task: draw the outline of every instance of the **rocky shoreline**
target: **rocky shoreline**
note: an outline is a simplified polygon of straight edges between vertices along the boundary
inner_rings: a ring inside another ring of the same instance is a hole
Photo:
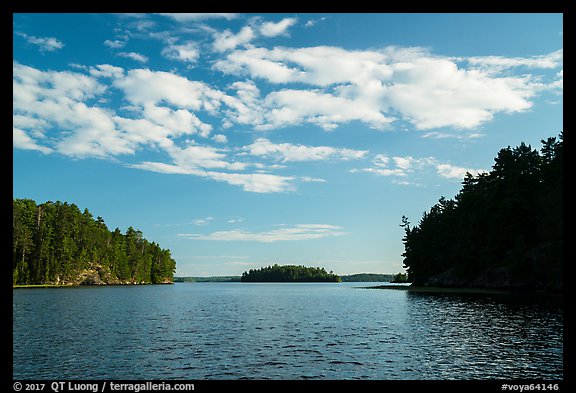
[[[151,285],[152,283],[143,281],[139,282],[135,280],[121,280],[115,277],[108,271],[107,271],[98,265],[94,268],[81,270],[76,278],[67,280],[60,280],[60,278],[53,282],[49,282],[40,284],[18,285],[13,285],[13,288],[51,287],[82,286],[94,286],[117,285]],[[166,278],[165,280],[156,284],[173,284],[173,282],[170,278]]]

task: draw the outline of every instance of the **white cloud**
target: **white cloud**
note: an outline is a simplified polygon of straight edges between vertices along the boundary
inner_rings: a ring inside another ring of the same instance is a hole
[[[315,91],[303,90],[282,90],[268,94],[265,100],[266,104],[269,108],[265,116],[266,123],[257,128],[270,129],[291,125],[306,123],[314,124],[328,131],[337,128],[339,124],[354,121],[361,121],[376,129],[383,129],[393,120],[383,115],[377,106],[369,105],[363,101],[341,97]]]
[[[43,119],[31,116],[18,114],[14,114],[12,120],[13,118],[13,127],[29,130],[27,131],[37,138],[45,138],[45,129],[49,128],[49,123]]]
[[[113,66],[108,64],[102,64],[94,67],[90,67],[89,71],[92,76],[98,77],[119,78],[124,76],[124,70],[120,67]]]
[[[171,174],[192,175],[202,177],[229,184],[242,187],[243,191],[259,193],[273,193],[290,191],[295,188],[292,183],[295,179],[291,177],[257,173],[253,174],[247,173],[229,173],[212,171],[208,171],[194,167],[183,165],[176,165],[157,162],[151,162],[147,161],[141,163],[128,165],[128,167],[144,170],[167,174]]]
[[[285,227],[268,231],[258,232],[252,232],[240,230],[224,231],[218,231],[207,235],[199,234],[178,234],[178,236],[194,240],[227,241],[249,241],[267,243],[271,243],[281,241],[296,241],[316,239],[333,236],[341,236],[346,234],[341,227],[324,224],[299,224],[291,227]]]
[[[214,148],[214,147],[192,144],[184,148],[173,146],[166,149],[172,158],[175,164],[179,166],[188,168],[223,169],[236,171],[245,169],[246,164],[241,162],[230,162],[226,160],[226,154],[224,154],[222,150]]]
[[[437,164],[436,168],[439,175],[446,178],[457,179],[463,179],[467,172],[475,176],[479,174],[487,171],[483,169],[474,169],[455,166],[448,164]]]
[[[275,23],[273,22],[267,22],[263,23],[260,27],[260,32],[263,36],[268,37],[274,37],[280,35],[286,34],[287,29],[296,23],[297,19],[295,18],[285,18],[280,21]]]
[[[148,58],[148,57],[139,53],[135,52],[121,52],[116,55],[118,56],[131,59],[138,62],[143,63],[147,63],[149,59]]]
[[[237,34],[233,34],[230,30],[225,30],[222,32],[215,32],[214,35],[213,49],[219,52],[223,52],[228,50],[232,50],[241,45],[245,45],[255,38],[255,34],[253,29],[249,26],[244,26]]]
[[[191,81],[184,77],[172,73],[161,71],[152,71],[148,69],[133,69],[128,72],[125,78],[120,80],[114,81],[114,86],[120,88],[124,93],[127,100],[134,104],[140,105],[165,103],[179,107],[197,110],[201,109],[205,98],[204,96],[209,89],[203,82]]]
[[[223,109],[224,118],[223,125],[226,128],[231,127],[233,123],[253,125],[263,124],[265,115],[266,109],[260,95],[260,91],[253,81],[236,81],[229,88],[236,90],[236,96],[226,95],[221,95],[221,102],[227,107]]]
[[[255,22],[260,18],[253,18],[252,23],[241,28],[238,33],[234,33],[228,29],[221,31],[205,27],[206,30],[211,31],[214,39],[211,47],[217,52],[224,52],[233,50],[240,46],[247,46],[255,39],[259,37],[265,37],[269,38],[281,35],[286,35],[288,28],[295,24],[297,20],[296,18],[285,18],[278,22],[264,22],[259,25]]]
[[[246,191],[260,193],[272,193],[290,191],[294,190],[294,186],[292,185],[293,177],[268,174],[254,173],[256,174],[233,173],[211,172],[206,172],[206,176],[214,180],[228,183],[234,185],[241,186]]]
[[[104,93],[107,89],[94,78],[82,74],[69,72],[42,71],[13,62],[13,116],[17,119],[23,132],[31,132],[38,128],[35,124],[24,124],[19,116],[40,120],[44,131],[59,130],[51,136],[55,149],[61,154],[80,157],[105,157],[118,154],[133,154],[137,146],[118,131],[110,113],[104,109],[84,103]],[[16,147],[24,146],[23,135],[17,131],[19,143]]]
[[[194,43],[188,43],[181,45],[170,45],[162,49],[161,54],[167,58],[173,60],[181,61],[189,63],[196,63],[199,57],[199,53]]]
[[[112,49],[116,49],[123,48],[126,44],[128,42],[121,40],[105,40],[104,43],[104,45]]]
[[[165,16],[170,18],[179,22],[183,22],[198,21],[210,19],[220,19],[222,18],[228,20],[234,19],[239,15],[235,13],[159,13],[159,15]]]
[[[476,57],[457,59],[433,55],[425,49],[391,47],[375,50],[355,51],[332,47],[258,49],[253,43],[255,38],[282,34],[293,24],[288,18],[278,23],[260,23],[260,19],[254,19],[236,34],[206,28],[214,37],[214,49],[224,52],[212,66],[234,82],[220,89],[175,73],[144,68],[128,70],[108,64],[75,67],[75,71],[45,71],[13,63],[13,90],[14,148],[58,153],[79,158],[90,157],[108,158],[134,154],[148,147],[169,155],[166,162],[143,161],[129,166],[144,170],[197,176],[238,186],[249,192],[283,192],[293,190],[296,182],[320,182],[325,180],[307,176],[282,176],[266,173],[281,167],[280,163],[328,160],[349,160],[366,158],[366,151],[333,147],[271,142],[269,138],[260,138],[245,146],[227,149],[228,137],[221,131],[238,124],[254,130],[268,130],[310,123],[329,131],[349,122],[360,122],[382,131],[398,120],[410,123],[428,138],[469,138],[482,136],[476,129],[499,113],[513,113],[529,110],[536,94],[549,90],[560,95],[563,87],[562,50],[546,55],[526,58]],[[427,170],[441,177],[454,178],[479,171],[441,162],[436,159],[379,155],[375,157],[371,167],[352,170],[392,177],[397,182],[407,182]],[[174,60],[192,62],[199,60],[196,43],[179,44],[166,32],[162,54]],[[143,60],[137,52],[121,52],[120,56]],[[249,161],[254,157],[273,160],[273,165]],[[122,100],[120,110],[109,106],[112,99]],[[201,143],[186,139],[194,134]],[[521,75],[513,68],[524,67]],[[243,173],[250,168],[257,173]]]
[[[124,118],[107,109],[84,103],[106,92],[107,88],[99,83],[95,78],[78,73],[49,71],[45,72],[29,67],[14,63],[14,92],[13,96],[14,118],[20,122],[20,128],[30,135],[35,129],[28,119],[28,124],[22,124],[22,117],[42,120],[43,129],[59,130],[51,133],[55,148],[62,154],[78,157],[107,157],[125,154],[134,154],[139,147],[147,145],[155,145],[165,149],[171,147],[173,143],[170,138],[188,134],[209,135],[211,126],[202,122],[192,113],[186,109],[177,109],[156,105],[164,101],[165,95],[169,95],[171,86],[167,83],[163,85],[158,82],[175,81],[162,75],[153,75],[143,91],[132,88],[138,81],[139,72],[132,70],[126,76],[121,68],[108,65],[90,67],[90,75],[98,77],[113,77],[112,85],[121,89],[129,100],[136,94],[141,94],[133,105],[133,112],[138,118]],[[168,91],[155,88],[159,86],[167,87]],[[21,142],[18,146],[25,146]]]
[[[522,67],[548,69],[556,68],[563,65],[563,49],[544,55],[529,57],[515,57],[491,56],[475,56],[465,59],[472,65],[488,69],[492,69],[496,71],[500,71],[504,69],[516,67]]]
[[[13,127],[13,146],[16,148],[26,150],[36,150],[46,154],[52,153],[52,149],[48,147],[40,145],[33,139],[23,130],[17,127]]]
[[[491,120],[495,112],[522,112],[531,106],[529,99],[534,95],[534,91],[528,80],[522,77],[505,77],[495,78],[479,71],[459,69],[456,64],[445,59],[421,58],[408,63],[398,63],[394,65],[394,78],[396,82],[387,88],[387,101],[395,108],[402,113],[404,117],[419,129],[424,130],[445,127],[468,129],[477,128],[480,124]]]
[[[45,129],[50,131],[49,141],[55,150],[61,154],[81,158],[89,157],[108,158],[120,155],[132,155],[145,146],[156,146],[169,155],[173,163],[146,161],[128,166],[134,168],[162,173],[193,175],[242,187],[245,191],[262,193],[291,191],[296,178],[263,173],[231,173],[218,171],[244,171],[249,164],[231,159],[228,151],[192,142],[176,144],[175,138],[184,135],[195,134],[206,137],[210,134],[211,126],[199,120],[197,116],[188,109],[214,111],[225,95],[209,88],[201,82],[195,82],[171,73],[142,70],[131,70],[124,74],[122,69],[103,65],[89,68],[90,76],[79,73],[44,71],[14,63],[13,117],[16,124],[14,130],[14,148],[39,150],[47,154],[51,148],[39,144],[33,137],[43,138]],[[124,94],[124,98],[130,103],[132,118],[123,117],[105,108],[85,104],[107,92],[107,87],[100,84],[96,77],[114,77],[109,88],[115,88]],[[215,139],[224,143],[223,135]]]
[[[221,134],[217,134],[213,136],[212,139],[213,140],[218,143],[227,143],[228,141],[226,135]]]
[[[14,33],[22,37],[29,43],[38,46],[41,52],[50,52],[58,50],[64,48],[64,43],[56,38],[52,37],[40,37],[32,36],[22,32]]]
[[[353,51],[335,47],[319,46],[318,47],[296,48],[275,47],[274,49],[258,48],[248,48],[244,50],[237,50],[230,53],[224,58],[215,63],[213,67],[227,73],[249,75],[253,78],[261,78],[273,83],[280,83],[299,82],[319,86],[327,86],[338,83],[365,82],[372,80],[381,80],[389,78],[392,73],[385,54],[377,51]]]
[[[549,84],[541,82],[540,76],[529,74],[517,75],[503,74],[503,69],[523,65],[535,69],[539,68],[548,69],[561,66],[562,50],[549,55],[525,59],[494,57],[469,57],[467,69],[464,60],[434,55],[422,48],[409,48],[389,47],[378,50],[353,51],[334,47],[321,46],[305,48],[288,48],[276,47],[272,49],[252,47],[234,50],[213,64],[213,68],[232,75],[263,79],[273,84],[305,83],[317,89],[297,90],[285,88],[271,92],[265,97],[266,117],[259,127],[266,129],[307,122],[316,124],[326,129],[331,129],[351,120],[360,120],[377,129],[384,129],[392,121],[401,119],[411,123],[419,130],[431,130],[443,127],[465,130],[473,129],[492,119],[495,114],[521,112],[531,108],[533,97],[543,89],[562,88],[562,77]]]
[[[199,226],[203,226],[209,224],[214,218],[210,216],[204,218],[200,218],[193,220],[193,224]]]
[[[165,174],[174,174],[191,175],[195,175],[202,176],[204,172],[202,171],[186,168],[175,165],[158,162],[145,161],[138,164],[131,164],[127,165],[127,167]]]
[[[444,178],[453,179],[462,179],[467,172],[476,175],[482,172],[487,172],[483,169],[476,169],[461,167],[446,163],[442,163],[433,157],[425,157],[417,158],[410,156],[390,156],[379,154],[374,157],[372,167],[351,170],[352,173],[364,172],[373,173],[380,176],[387,176],[395,178],[398,185],[414,184],[418,185],[420,183],[404,180],[400,181],[398,178],[406,179],[408,177],[417,178],[421,178],[422,174],[430,169],[434,169],[436,174]]]
[[[313,161],[331,159],[346,160],[362,158],[369,152],[365,151],[342,148],[337,148],[326,146],[313,146],[299,145],[287,143],[274,144],[265,138],[258,138],[255,142],[242,148],[248,155],[270,158],[284,162],[295,161]]]
[[[322,22],[326,20],[326,17],[322,17],[319,19],[313,19],[307,20],[305,24],[304,25],[305,28],[310,28],[316,25],[320,22]]]
[[[302,176],[304,177],[300,177],[300,180],[304,182],[316,182],[323,183],[327,181],[325,179],[309,177],[310,176]]]

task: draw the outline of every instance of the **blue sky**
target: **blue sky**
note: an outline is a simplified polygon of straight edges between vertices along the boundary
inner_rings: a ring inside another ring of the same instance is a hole
[[[559,134],[563,127],[563,33],[562,14],[13,14],[13,196],[42,202],[59,200],[74,203],[105,219],[109,229],[139,228],[147,239],[170,249],[177,264],[177,276],[238,275],[248,269],[276,263],[321,266],[342,275],[361,272],[394,273],[402,271],[402,214],[414,223],[442,196],[454,198],[465,172],[489,171],[499,149],[525,142],[539,149],[541,139]]]

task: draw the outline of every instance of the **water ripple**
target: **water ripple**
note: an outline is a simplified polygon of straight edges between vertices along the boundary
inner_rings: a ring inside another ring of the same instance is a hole
[[[509,297],[414,294],[398,291],[354,289],[343,284],[257,285],[233,283],[213,284],[182,284],[159,286],[56,289],[19,289],[13,291],[13,379],[472,379],[563,379],[563,312],[561,306]]]

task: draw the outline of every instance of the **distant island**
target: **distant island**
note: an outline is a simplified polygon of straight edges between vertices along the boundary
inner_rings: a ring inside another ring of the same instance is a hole
[[[326,272],[324,268],[316,267],[307,267],[300,265],[282,265],[274,264],[273,266],[263,267],[259,269],[250,269],[248,272],[244,272],[241,277],[241,282],[342,282],[341,278],[336,274]]]
[[[76,205],[58,201],[39,204],[30,199],[13,199],[13,258],[12,263],[13,285],[86,285],[127,284],[149,284],[172,283],[176,262],[172,259],[170,250],[162,249],[157,243],[146,240],[141,231],[129,227],[124,235],[118,228],[110,232],[101,217],[94,218],[87,208],[82,213]]]
[[[563,134],[559,138],[551,137],[542,141],[542,149],[538,151],[523,143],[515,148],[506,148],[499,151],[491,171],[474,176],[467,173],[463,181],[463,187],[453,200],[442,197],[429,211],[424,213],[417,225],[411,226],[408,218],[403,216],[401,226],[405,229],[403,257],[409,280],[415,286],[475,288],[558,292],[563,290]]]
[[[340,276],[343,282],[389,282],[393,280],[395,276],[394,274],[387,274],[365,273],[356,273],[358,274],[342,275]]]
[[[241,282],[241,276],[206,276],[202,277],[198,276],[182,276],[178,277],[174,276],[174,282]]]
[[[401,276],[404,281],[399,281],[404,283],[407,275],[403,273],[395,274],[360,273],[355,274],[345,275],[339,275],[342,282],[394,282],[395,279],[400,279]],[[241,276],[174,276],[174,282],[241,282]]]

